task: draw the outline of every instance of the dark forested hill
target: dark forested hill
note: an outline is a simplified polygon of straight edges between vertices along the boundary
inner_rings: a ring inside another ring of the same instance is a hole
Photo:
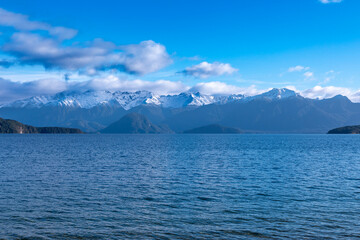
[[[26,125],[14,120],[4,119],[0,118],[0,133],[14,133],[27,134],[31,133],[52,134],[68,134],[83,133],[81,130],[72,128],[51,127],[35,127],[28,125]]]
[[[360,134],[360,125],[355,125],[357,126],[347,126],[334,129],[331,130],[327,133],[330,134]]]

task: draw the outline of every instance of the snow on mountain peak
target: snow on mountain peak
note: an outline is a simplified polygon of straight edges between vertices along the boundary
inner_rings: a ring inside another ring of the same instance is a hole
[[[101,105],[116,106],[124,108],[126,111],[140,105],[149,104],[161,106],[167,108],[179,108],[189,106],[201,106],[211,104],[224,104],[230,102],[243,100],[248,101],[261,98],[276,100],[298,96],[300,95],[291,90],[283,88],[284,89],[274,89],[259,95],[251,97],[246,97],[240,94],[238,95],[220,96],[204,95],[198,92],[194,93],[190,92],[186,92],[175,95],[156,95],[147,91],[128,92],[116,91],[96,91],[92,90],[84,91],[66,91],[50,96],[38,96],[13,102],[2,106],[3,107],[8,107],[25,108],[23,107],[35,108],[56,106],[71,107],[76,107],[88,109]]]
[[[292,90],[285,88],[277,89],[279,88],[274,88],[269,91],[259,95],[258,95],[253,98],[265,98],[271,100],[287,99],[286,98],[301,96],[299,94]]]

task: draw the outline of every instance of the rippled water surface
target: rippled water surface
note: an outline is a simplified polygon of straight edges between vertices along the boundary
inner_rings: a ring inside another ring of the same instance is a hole
[[[16,239],[20,238],[35,239],[360,239],[360,136],[300,135],[0,135],[0,239]]]

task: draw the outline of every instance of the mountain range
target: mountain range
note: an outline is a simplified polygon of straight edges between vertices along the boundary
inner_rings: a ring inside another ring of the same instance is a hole
[[[221,96],[187,92],[176,95],[158,95],[145,91],[130,92],[110,91],[75,91],[63,92],[49,96],[38,96],[1,105],[0,110],[0,117],[14,119],[23,123],[38,126],[55,126],[77,128],[87,132],[98,132],[128,114],[134,112],[144,115],[152,123],[175,132],[180,132],[208,125],[215,124],[240,129],[245,132],[270,133],[325,133],[331,129],[341,126],[350,125],[356,125],[360,123],[360,103],[353,103],[346,97],[339,95],[332,98],[322,100],[305,98],[291,90],[284,88],[282,89],[274,89],[259,95],[253,96],[235,95]]]

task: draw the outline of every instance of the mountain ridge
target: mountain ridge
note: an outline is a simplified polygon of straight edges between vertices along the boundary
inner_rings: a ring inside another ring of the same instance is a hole
[[[157,95],[147,91],[126,92],[105,90],[99,91],[90,90],[84,91],[65,91],[53,95],[35,96],[30,98],[24,99],[1,105],[0,108],[8,107],[19,108],[35,108],[57,106],[89,109],[98,106],[105,105],[124,108],[126,111],[140,105],[158,105],[167,108],[180,108],[188,106],[202,106],[212,104],[225,104],[234,101],[250,101],[261,98],[265,98],[269,100],[277,100],[301,95],[291,90],[285,88],[281,89],[275,89],[275,88],[267,92],[253,96],[247,96],[240,94],[218,95],[207,95],[196,92],[185,92],[173,95]]]
[[[38,126],[54,126],[78,128],[86,132],[97,132],[129,113],[134,112],[144,115],[155,125],[167,125],[173,132],[181,132],[201,126],[217,123],[224,126],[241,129],[245,132],[268,133],[325,133],[330,129],[340,126],[355,125],[360,122],[360,103],[354,103],[344,96],[338,96],[324,100],[305,98],[296,92],[286,89],[273,89],[262,94],[248,97],[241,95],[215,96],[203,95],[199,93],[186,93],[175,95],[168,95],[161,98],[148,92],[123,93],[118,91],[114,96],[123,101],[125,105],[121,105],[118,100],[114,100],[112,92],[100,92],[86,91],[83,99],[74,99],[74,93],[66,93],[58,94],[56,99],[60,99],[61,105],[42,97],[33,98],[34,102],[22,101],[7,105],[0,108],[0,116],[22,122],[26,124]],[[89,108],[82,108],[81,101],[85,101]],[[90,96],[90,101],[83,100]],[[71,103],[70,105],[62,103]]]

